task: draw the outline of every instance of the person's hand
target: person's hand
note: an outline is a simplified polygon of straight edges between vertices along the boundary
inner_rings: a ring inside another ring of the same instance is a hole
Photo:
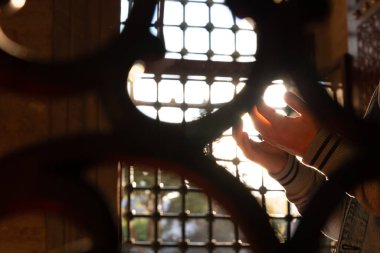
[[[304,153],[319,130],[319,124],[317,123],[308,109],[304,101],[293,93],[287,92],[284,97],[286,103],[297,112],[300,116],[292,117],[277,114],[274,109],[264,104],[256,106],[252,109],[251,116],[256,129],[261,135],[264,140],[272,145],[284,150],[291,154],[303,157]]]
[[[274,174],[278,173],[283,169],[284,169],[287,162],[288,157],[288,153],[278,148],[273,146],[265,141],[260,142],[256,142],[250,139],[247,133],[243,131],[243,126],[241,121],[233,127],[233,137],[238,145],[241,149],[247,158],[254,162],[262,166],[267,169],[269,173],[273,173]]]

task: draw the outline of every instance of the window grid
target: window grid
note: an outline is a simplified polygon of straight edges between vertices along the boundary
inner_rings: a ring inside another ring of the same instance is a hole
[[[193,185],[184,178],[170,175],[171,181],[163,182],[165,172],[157,168],[144,168],[122,164],[122,189],[124,193],[122,201],[122,212],[123,248],[130,252],[158,252],[162,253],[175,252],[197,253],[210,252],[234,252],[244,253],[251,252],[238,226],[231,221],[231,217],[221,209],[210,196],[205,196],[206,200],[198,198],[193,199],[189,197],[198,194],[204,194],[202,190]],[[170,108],[176,110],[179,116],[172,123],[181,123],[193,120],[213,112],[230,100],[239,92],[244,85],[246,78],[241,76],[241,69],[247,68],[238,62],[240,54],[236,54],[236,44],[237,22],[234,18],[234,25],[231,29],[235,35],[235,50],[230,56],[228,63],[216,62],[211,47],[211,34],[208,35],[208,51],[195,60],[207,60],[213,64],[200,68],[186,58],[188,51],[184,46],[179,52],[180,56],[176,59],[170,59],[173,55],[167,53],[165,61],[174,61],[174,68],[165,72],[148,66],[146,73],[136,80],[128,83],[128,92],[135,105],[146,114],[155,119],[167,121],[161,109]],[[290,238],[299,221],[300,217],[294,206],[286,200],[283,188],[271,181],[265,170],[250,162],[244,157],[236,146],[226,145],[233,149],[226,158],[218,155],[218,142],[225,140],[232,142],[231,129],[229,129],[218,140],[209,144],[208,149],[209,154],[214,156],[216,161],[245,184],[269,215],[271,223],[280,241],[284,242]],[[164,38],[164,27],[179,27],[183,33],[182,41],[185,46],[185,30],[188,26],[184,22],[174,25],[164,25],[165,2],[177,2],[182,5],[185,18],[185,3],[202,3],[210,7],[213,3],[222,5],[223,1],[184,0],[180,1],[170,0],[159,0],[153,31],[158,37]],[[202,101],[187,101],[187,85],[191,82],[201,83],[208,88],[202,92],[196,92],[196,97],[203,96]],[[224,88],[212,89],[215,83],[222,83],[230,87],[229,96],[223,101],[215,101],[213,93]],[[325,82],[321,83],[329,92],[334,99],[342,97],[341,86]],[[170,82],[177,91],[172,97],[163,97],[160,89]],[[226,231],[222,221],[233,223],[229,230],[231,233],[227,239],[218,236],[218,229]],[[165,200],[171,193],[174,200],[168,203],[178,205],[176,211],[165,210]],[[256,178],[254,183],[250,182],[252,176],[245,170],[247,166],[254,167]],[[193,211],[191,205],[195,201],[202,202],[203,210]],[[201,229],[203,234],[192,234],[191,228],[195,223]],[[138,211],[136,200],[147,206],[144,211]],[[138,198],[136,193],[143,193],[149,199],[145,202]],[[139,94],[148,92],[151,99],[139,99]],[[136,178],[137,173],[148,175],[140,183]],[[128,3],[129,12],[132,5],[133,0],[120,0]],[[212,30],[210,26],[211,9],[209,9],[208,31]],[[178,229],[171,234],[164,229],[166,223],[166,229]],[[259,138],[256,132],[249,136],[254,139]],[[187,117],[186,113],[190,109],[196,110]],[[254,60],[253,54],[246,59]],[[203,26],[190,26],[194,28],[200,28]],[[274,210],[281,205],[280,211]],[[222,72],[224,76],[217,75]],[[145,183],[150,180],[150,184]]]
[[[205,61],[209,60],[214,61],[230,62],[234,61],[239,62],[250,62],[255,61],[254,55],[256,51],[256,34],[253,28],[254,24],[245,20],[241,20],[233,17],[231,13],[227,11],[223,1],[215,1],[184,0],[180,1],[176,0],[159,0],[156,14],[152,21],[151,32],[165,41],[167,51],[166,58],[176,59],[197,60]],[[131,9],[133,4],[133,0],[121,0],[126,10],[123,11],[121,17],[122,26]],[[164,20],[165,9],[172,15],[176,13],[183,13],[175,20]],[[198,18],[192,18],[195,13],[195,9],[191,11],[190,6],[197,6],[196,10],[206,10],[207,14],[202,15],[196,12]],[[222,19],[217,19],[215,14],[219,11],[223,11],[226,16]],[[207,19],[207,21],[200,23],[196,21],[200,19]],[[228,49],[225,48],[228,42]],[[174,7],[176,3],[177,8]]]

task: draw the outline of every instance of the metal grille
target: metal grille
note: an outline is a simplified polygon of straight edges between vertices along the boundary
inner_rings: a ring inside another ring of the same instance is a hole
[[[228,17],[229,13],[221,0],[215,1],[183,1],[166,0],[159,3],[151,31],[165,41],[167,52],[164,60],[159,63],[167,68],[154,65],[139,66],[146,69],[144,74],[134,73],[132,68],[128,85],[128,92],[137,107],[145,114],[154,119],[174,123],[188,122],[213,112],[225,103],[230,101],[241,90],[247,78],[242,76],[242,72],[248,75],[249,62],[253,61],[256,49],[254,28],[248,22],[231,17],[229,23],[216,17],[216,13],[221,13],[222,17]],[[185,178],[168,174],[158,168],[143,168],[121,163],[122,177],[122,235],[124,249],[130,252],[184,252],[188,253],[219,252],[250,252],[249,247],[237,225],[233,223],[230,216],[212,199]],[[270,177],[263,168],[247,160],[237,147],[231,135],[233,131],[229,129],[219,138],[205,148],[205,152],[214,157],[216,161],[247,186],[269,215],[272,226],[282,243],[290,238],[299,221],[300,217],[295,207],[287,201],[283,187]],[[250,125],[249,115],[244,115],[243,120],[252,139],[259,139],[258,133]],[[122,0],[122,20],[126,19],[133,2]],[[216,34],[226,34],[216,41],[227,44],[227,50],[220,49],[215,42]],[[241,43],[242,36],[253,44],[244,48]],[[192,20],[195,6],[198,6],[197,20]],[[284,113],[290,112],[286,107],[276,108]],[[332,96],[336,98],[341,95],[333,90]],[[324,81],[323,85],[329,88],[334,87]],[[281,81],[276,81],[273,86],[282,85]]]

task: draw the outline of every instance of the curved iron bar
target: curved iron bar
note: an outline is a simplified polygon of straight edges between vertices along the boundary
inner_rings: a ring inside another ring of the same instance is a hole
[[[109,207],[97,189],[90,185],[80,177],[55,172],[39,171],[40,168],[31,167],[27,164],[28,158],[24,161],[19,161],[14,164],[2,165],[0,174],[2,178],[0,188],[0,196],[1,200],[0,207],[0,217],[2,218],[30,211],[39,210],[43,210],[53,214],[68,218],[86,231],[91,238],[90,245],[83,249],[87,252],[99,253],[110,252],[119,252],[119,246],[117,228],[115,224],[115,219],[109,210]],[[8,191],[12,188],[12,194]],[[21,155],[20,158],[26,158]]]
[[[55,97],[65,96],[75,94],[79,94],[89,90],[95,90],[103,86],[110,88],[108,81],[105,77],[107,73],[115,73],[111,71],[115,67],[119,74],[127,71],[136,59],[143,57],[157,58],[163,55],[164,49],[159,40],[148,32],[149,25],[153,14],[156,0],[148,1],[136,1],[135,5],[122,33],[113,40],[107,45],[99,49],[95,53],[88,55],[84,55],[79,58],[65,62],[36,62],[26,59],[20,59],[0,49],[0,74],[2,78],[1,87],[11,90],[21,94],[46,97],[48,95]]]
[[[202,150],[206,142],[198,143],[194,135],[186,136],[183,132],[182,127],[169,124],[155,122],[138,113],[135,107],[128,98],[125,91],[126,70],[131,66],[139,52],[136,48],[142,45],[140,40],[146,40],[146,35],[143,28],[147,31],[149,17],[146,13],[152,14],[152,4],[148,9],[143,1],[135,2],[133,14],[128,20],[125,30],[116,46],[112,46],[104,55],[91,57],[83,62],[79,61],[65,64],[56,68],[45,65],[30,64],[17,59],[11,58],[16,64],[9,64],[9,55],[4,62],[9,68],[17,71],[8,73],[9,84],[14,82],[12,73],[19,73],[20,68],[29,71],[27,77],[36,81],[37,85],[20,81],[21,85],[28,85],[32,90],[26,90],[24,86],[15,88],[17,92],[21,87],[27,94],[41,91],[55,95],[62,84],[69,82],[70,86],[66,90],[79,93],[89,88],[95,89],[100,87],[100,96],[103,100],[115,130],[120,134],[117,138],[106,137],[102,142],[94,136],[87,138],[79,136],[74,138],[72,142],[68,141],[58,142],[55,153],[53,143],[47,143],[39,147],[33,147],[16,153],[3,159],[1,167],[6,171],[21,167],[29,167],[29,173],[39,174],[37,170],[47,167],[55,168],[59,165],[65,173],[79,173],[78,164],[85,166],[87,162],[82,151],[86,151],[90,157],[106,157],[111,154],[119,153],[124,149],[117,149],[118,143],[122,140],[127,145],[129,153],[136,153],[141,148],[139,155],[144,155],[143,161],[149,159],[150,152],[154,154],[158,160],[176,161],[192,168],[186,171],[186,176],[194,174],[194,181],[200,181],[200,185],[217,195],[220,202],[226,206],[242,225],[242,229],[257,252],[277,252],[278,242],[268,223],[268,219],[248,190],[239,183],[230,175],[204,156]],[[75,82],[92,81],[87,75],[96,73],[97,68],[102,69],[102,77],[95,75],[96,82],[92,88],[85,85],[77,87]],[[259,224],[255,235],[249,224]],[[79,70],[85,69],[84,73],[75,72],[78,66],[82,66]],[[67,75],[67,79],[57,80],[62,75]],[[46,75],[51,79],[46,80],[39,75]],[[216,178],[217,180],[209,182],[204,179]],[[272,240],[269,249],[266,244],[268,240]],[[132,32],[139,36],[127,37]],[[52,160],[57,159],[53,165],[48,165]],[[70,205],[66,200],[62,200],[64,205]],[[226,189],[226,185],[237,190]],[[95,152],[101,146],[101,152]],[[143,24],[138,23],[143,17]],[[178,174],[186,170],[178,170]],[[143,135],[144,143],[140,142]],[[29,166],[23,166],[25,161]],[[45,84],[52,85],[45,88]],[[78,75],[78,79],[72,80]],[[75,158],[69,156],[74,154]],[[82,154],[78,158],[77,154]],[[126,46],[126,50],[122,50]]]
[[[31,178],[36,180],[45,173],[72,173],[77,177],[80,170],[95,162],[97,158],[121,157],[134,162],[158,164],[163,162],[167,168],[190,177],[223,204],[238,222],[249,239],[255,252],[290,252],[287,250],[313,250],[304,243],[299,246],[295,242],[300,242],[303,237],[298,234],[282,250],[269,225],[268,219],[250,193],[235,179],[202,153],[203,146],[214,139],[224,130],[233,124],[241,114],[258,101],[265,82],[269,81],[273,72],[289,72],[318,117],[326,116],[315,109],[321,106],[321,100],[325,110],[342,116],[341,112],[315,84],[317,79],[315,73],[305,61],[305,56],[302,50],[302,36],[305,18],[299,14],[299,7],[291,9],[296,13],[287,12],[268,1],[228,1],[234,12],[252,16],[258,22],[260,50],[257,55],[259,64],[254,65],[252,75],[246,88],[230,103],[215,113],[197,121],[180,126],[149,120],[138,112],[132,102],[127,98],[125,89],[126,71],[143,52],[144,45],[151,44],[155,45],[153,52],[162,54],[162,49],[154,38],[147,32],[154,7],[154,1],[136,1],[131,17],[127,21],[126,28],[117,40],[94,55],[73,62],[58,64],[37,64],[14,58],[2,52],[0,60],[0,71],[5,80],[1,85],[21,93],[43,95],[49,94],[57,96],[78,93],[91,89],[98,90],[113,124],[115,133],[110,135],[76,136],[72,139],[58,140],[54,143],[45,143],[27,148],[1,160],[0,165],[7,174],[20,169],[24,162],[28,162],[28,171],[23,171],[28,175],[35,173]],[[319,228],[306,214],[306,221],[300,225],[300,231],[312,232]],[[330,116],[327,121],[329,126],[353,136],[352,131],[338,129],[336,120]],[[68,207],[76,206],[68,199],[62,198],[61,203]],[[78,191],[88,195],[97,196],[78,187],[82,183],[77,181]],[[328,183],[317,196],[322,196],[331,187]],[[357,122],[352,118],[340,116],[344,122]],[[77,212],[84,213],[88,210],[84,207],[75,207]],[[322,202],[318,197],[311,205]],[[35,198],[43,198],[37,190]],[[225,190],[226,184],[233,189]],[[334,194],[334,198],[339,198],[340,194]],[[327,199],[331,205],[333,197]],[[320,223],[326,217],[321,216]],[[283,44],[278,45],[279,38]],[[250,8],[237,8],[243,6]]]
[[[25,176],[17,180],[21,190],[9,196],[10,201],[19,200],[18,192],[22,193],[27,189],[42,185],[42,192],[37,188],[36,196],[31,200],[27,194],[22,200],[35,201],[45,200],[46,194],[45,190],[52,186],[49,180],[41,182],[41,178],[51,175],[63,180],[67,178],[70,184],[59,183],[58,191],[49,192],[49,197],[56,197],[64,207],[74,208],[75,214],[80,215],[90,212],[86,217],[94,223],[92,229],[100,233],[105,233],[104,228],[109,228],[110,214],[101,209],[105,219],[94,219],[100,215],[97,209],[82,203],[82,198],[94,197],[95,195],[80,187],[84,183],[79,179],[81,173],[91,165],[105,161],[121,159],[131,164],[153,165],[185,176],[207,191],[229,211],[239,225],[256,252],[264,252],[273,253],[279,251],[279,243],[272,229],[269,224],[267,215],[243,184],[213,160],[206,156],[200,151],[189,152],[188,142],[180,142],[170,141],[162,144],[157,148],[156,143],[148,141],[142,143],[139,137],[125,139],[125,136],[116,134],[106,135],[95,134],[69,137],[32,146],[16,152],[0,161],[4,181],[10,177],[14,178],[21,173]],[[6,201],[4,205],[0,205],[0,216],[7,213],[10,203]],[[105,237],[100,245],[110,245],[110,237]],[[5,189],[15,182],[11,181],[7,184],[1,185]],[[78,193],[66,194],[74,191],[69,188],[73,186]],[[111,246],[116,241],[111,239]],[[6,195],[10,193],[6,191],[2,191]],[[77,205],[76,200],[83,205]]]

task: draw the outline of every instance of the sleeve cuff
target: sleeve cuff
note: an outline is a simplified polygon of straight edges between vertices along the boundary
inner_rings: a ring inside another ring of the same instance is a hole
[[[325,129],[321,129],[314,138],[306,151],[302,160],[306,164],[318,168],[319,170],[323,170],[333,154],[337,150],[341,143],[341,138],[329,132]]]
[[[295,156],[289,154],[287,163],[285,167],[281,172],[273,174],[271,172],[270,175],[272,177],[282,185],[285,186],[291,183],[295,178],[297,176],[298,170],[297,162]]]

